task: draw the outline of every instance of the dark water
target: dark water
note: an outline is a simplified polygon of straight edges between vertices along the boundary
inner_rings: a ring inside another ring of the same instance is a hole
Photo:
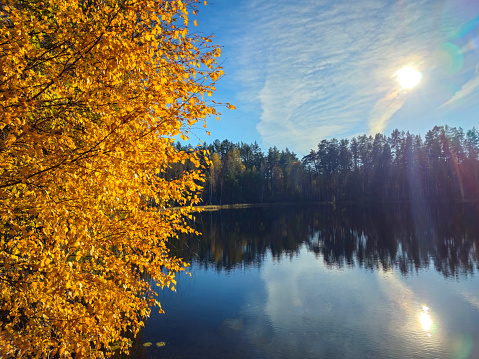
[[[177,293],[167,290],[158,292],[166,315],[153,313],[133,344],[131,357],[138,358],[479,358],[479,210],[471,206],[416,205],[412,206],[368,207],[321,207],[281,206],[222,211],[205,213],[197,218],[202,237],[185,238],[173,245],[172,253],[191,261],[191,277],[183,274],[178,277]]]

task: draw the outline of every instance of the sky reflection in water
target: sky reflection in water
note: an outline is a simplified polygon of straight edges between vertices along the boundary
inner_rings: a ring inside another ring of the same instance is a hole
[[[174,248],[192,261],[191,277],[180,275],[176,293],[165,291],[159,292],[165,315],[152,314],[131,349],[133,358],[225,358],[420,358],[479,358],[479,282],[477,278],[477,223],[467,221],[468,208],[444,219],[441,213],[430,212],[421,229],[409,216],[410,210],[395,209],[376,211],[372,209],[262,208],[204,214],[201,218],[203,239],[186,239]],[[143,347],[144,343],[165,341],[165,347]]]

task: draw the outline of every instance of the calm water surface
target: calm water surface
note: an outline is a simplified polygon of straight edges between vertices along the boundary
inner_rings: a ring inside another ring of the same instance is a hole
[[[470,206],[434,206],[416,205],[397,207],[294,207],[278,206],[204,213],[197,218],[202,237],[184,238],[171,249],[173,253],[190,261],[191,277],[183,274],[178,277],[177,292],[159,291],[160,300],[166,314],[153,313],[134,342],[131,352],[133,358],[479,358],[479,214],[478,209]]]

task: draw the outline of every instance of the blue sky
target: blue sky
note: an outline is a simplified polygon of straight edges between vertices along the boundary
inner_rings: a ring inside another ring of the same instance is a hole
[[[233,103],[237,109],[233,111],[223,109],[220,121],[210,119],[207,124],[210,136],[200,129],[194,129],[191,141],[203,140],[209,143],[216,139],[250,143],[257,141],[264,151],[274,145],[281,149],[288,148],[300,155],[306,154],[323,139],[344,138],[380,132],[389,135],[395,128],[423,135],[435,125],[459,126],[466,130],[478,125],[479,99],[479,0],[400,0],[396,1],[376,0],[211,0],[208,5],[199,7],[198,26],[194,30],[214,35],[214,41],[223,47],[220,61],[226,74],[219,82],[213,100]],[[416,88],[403,90],[394,74],[404,66],[412,66],[422,73],[422,80]]]

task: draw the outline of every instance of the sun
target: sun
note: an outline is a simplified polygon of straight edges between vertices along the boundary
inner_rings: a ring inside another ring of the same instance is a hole
[[[394,75],[397,79],[401,85],[402,89],[411,89],[417,86],[422,78],[422,73],[415,69],[416,68],[411,67],[407,66],[409,67],[404,67],[397,71]]]

